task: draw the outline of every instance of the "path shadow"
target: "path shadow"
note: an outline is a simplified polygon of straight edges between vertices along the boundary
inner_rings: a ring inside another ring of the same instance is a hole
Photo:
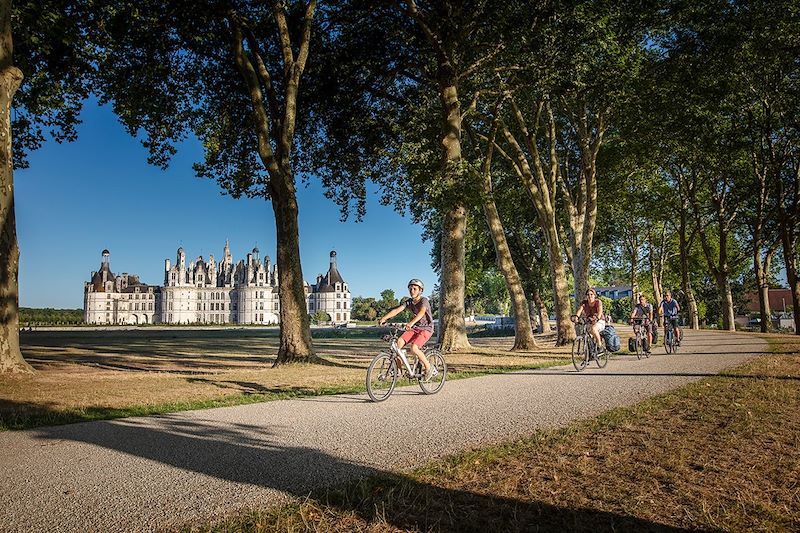
[[[671,532],[683,530],[629,516],[591,509],[561,507],[538,501],[525,501],[439,487],[368,465],[333,456],[319,449],[283,444],[265,427],[243,424],[222,425],[214,421],[192,420],[175,416],[163,416],[37,429],[36,435],[43,440],[67,440],[90,444],[224,480],[278,490],[304,499],[308,498],[352,512],[371,522],[385,523],[400,530],[445,531],[618,531],[623,530]],[[334,489],[348,485],[347,490]],[[251,502],[253,507],[264,502]]]

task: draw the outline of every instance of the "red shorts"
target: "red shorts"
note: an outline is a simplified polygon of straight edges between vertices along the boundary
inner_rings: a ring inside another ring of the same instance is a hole
[[[430,338],[433,332],[424,330],[417,329],[411,328],[413,329],[407,331],[402,334],[400,338],[407,344],[412,343],[421,348]]]

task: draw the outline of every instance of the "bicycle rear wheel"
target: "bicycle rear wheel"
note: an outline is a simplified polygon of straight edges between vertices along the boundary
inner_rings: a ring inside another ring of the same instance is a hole
[[[423,379],[419,379],[418,383],[420,387],[425,394],[435,394],[443,388],[446,379],[447,371],[447,367],[446,362],[440,350],[435,347],[425,352],[426,357],[429,363],[432,367],[432,373],[431,378],[428,382]]]
[[[367,392],[372,401],[379,402],[386,400],[392,393],[396,385],[399,373],[394,358],[391,354],[383,352],[374,358],[368,367],[366,379],[366,386]]]
[[[585,337],[581,336],[576,338],[573,342],[572,351],[572,361],[576,370],[580,372],[587,366],[588,360],[588,346]]]

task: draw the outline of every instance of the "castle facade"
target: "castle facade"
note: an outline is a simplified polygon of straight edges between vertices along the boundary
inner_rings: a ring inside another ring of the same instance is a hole
[[[278,270],[268,256],[261,262],[257,247],[247,254],[247,258],[235,263],[226,242],[221,260],[217,263],[212,254],[206,262],[201,256],[187,264],[185,251],[182,247],[178,249],[174,265],[166,258],[164,286],[155,286],[141,283],[138,276],[125,273],[116,276],[110,271],[109,250],[103,250],[100,268],[84,286],[84,320],[88,324],[277,324],[279,320]],[[325,275],[319,274],[314,285],[304,282],[307,310],[311,316],[321,311],[327,313],[334,324],[344,324],[350,320],[351,294],[336,265],[336,251],[330,251],[330,268]]]

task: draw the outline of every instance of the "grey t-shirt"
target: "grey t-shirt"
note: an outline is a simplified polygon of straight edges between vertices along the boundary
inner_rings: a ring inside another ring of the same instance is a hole
[[[407,310],[409,310],[412,314],[412,319],[421,309],[425,308],[425,313],[421,319],[413,325],[414,329],[420,329],[420,330],[433,332],[433,323],[432,312],[429,300],[425,297],[421,297],[416,304],[410,299],[407,300],[405,305]]]
[[[635,310],[634,314],[635,318],[649,318],[653,311],[652,306],[650,303],[644,305],[638,304],[635,306]]]

